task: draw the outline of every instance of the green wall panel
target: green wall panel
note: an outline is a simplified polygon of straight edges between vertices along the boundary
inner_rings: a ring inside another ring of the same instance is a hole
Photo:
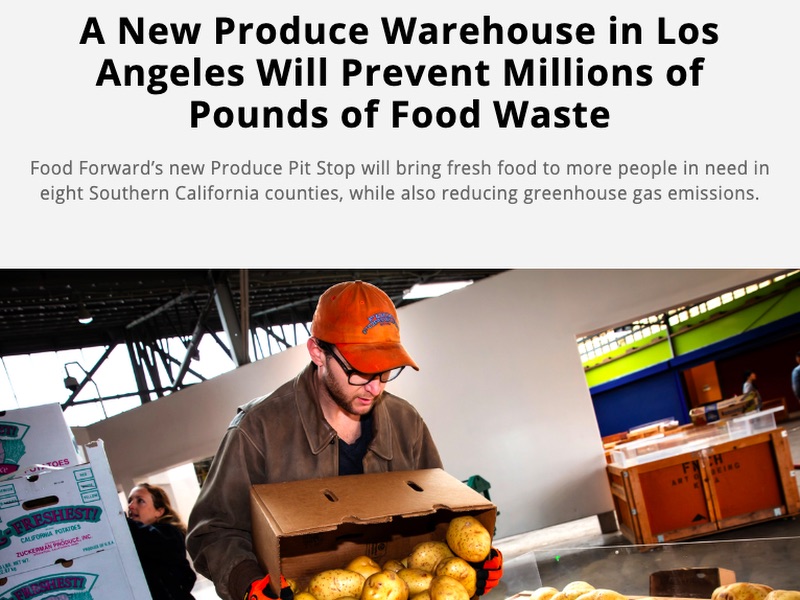
[[[669,345],[666,340],[636,351],[623,358],[613,360],[592,368],[586,372],[587,382],[590,388],[600,384],[658,364],[672,358]]]
[[[763,297],[759,300],[757,295],[750,295],[726,304],[717,309],[692,318],[672,329],[672,350],[667,340],[659,341],[662,333],[640,341],[635,344],[638,350],[620,349],[610,353],[601,359],[594,359],[587,363],[586,378],[590,388],[655,365],[673,358],[673,353],[677,357],[779,320],[800,312],[800,287],[797,282],[798,274],[757,293]]]

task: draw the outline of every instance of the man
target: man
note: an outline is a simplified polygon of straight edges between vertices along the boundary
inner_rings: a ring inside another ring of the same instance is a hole
[[[320,297],[312,322],[311,337],[306,344],[311,362],[302,372],[270,394],[240,407],[222,442],[189,520],[188,548],[196,570],[213,581],[218,594],[226,600],[258,600],[276,596],[269,587],[270,577],[258,564],[252,548],[249,495],[251,485],[353,474],[443,467],[439,453],[427,427],[418,412],[408,402],[385,391],[386,384],[398,376],[405,367],[419,368],[401,344],[396,310],[390,298],[376,286],[360,281],[335,284]],[[478,566],[481,594],[495,586],[502,573],[502,556],[494,548],[485,562]],[[280,582],[282,600],[290,600],[291,593],[280,574],[273,574]]]
[[[742,393],[745,394],[757,391],[756,380],[757,376],[755,372],[750,370],[745,370],[743,378],[743,386]]]
[[[791,377],[793,391],[797,399],[800,400],[800,351],[798,351],[795,356],[797,366],[793,369]]]
[[[744,371],[742,395],[752,394],[752,404],[748,399],[746,410],[761,410],[762,406],[762,399],[756,383],[757,376],[755,372],[751,370]]]

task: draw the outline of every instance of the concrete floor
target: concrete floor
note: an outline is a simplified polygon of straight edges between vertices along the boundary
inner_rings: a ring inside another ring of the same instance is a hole
[[[767,584],[776,589],[800,590],[800,518],[792,517],[778,519],[683,542],[652,545],[633,545],[618,532],[603,534],[597,517],[593,516],[571,522],[498,540],[494,543],[504,554],[504,576],[499,585],[485,596],[485,600],[502,600],[520,592],[546,585],[560,589],[569,582],[577,580],[587,581],[597,588],[610,588],[626,595],[649,596],[650,573],[657,571],[689,567],[718,567],[735,571],[737,581],[747,581]],[[779,425],[787,430],[795,464],[800,464],[800,415],[794,415],[791,420]],[[211,583],[200,577],[193,593],[197,600],[218,600]]]

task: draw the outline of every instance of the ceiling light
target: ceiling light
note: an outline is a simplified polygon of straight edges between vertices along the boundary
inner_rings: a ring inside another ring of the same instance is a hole
[[[472,279],[467,281],[445,282],[440,283],[414,284],[411,289],[403,291],[403,300],[410,300],[426,298],[437,297],[462,288],[472,284]]]
[[[77,315],[79,323],[86,325],[92,322],[93,316],[89,312],[83,302],[79,302]]]

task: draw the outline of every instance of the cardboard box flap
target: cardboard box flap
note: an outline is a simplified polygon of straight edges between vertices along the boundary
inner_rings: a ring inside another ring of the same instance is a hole
[[[344,523],[377,523],[389,521],[394,515],[419,516],[453,508],[485,508],[489,502],[485,497],[440,469],[378,473],[365,476],[355,475],[253,486],[254,499],[279,537],[332,530]]]

